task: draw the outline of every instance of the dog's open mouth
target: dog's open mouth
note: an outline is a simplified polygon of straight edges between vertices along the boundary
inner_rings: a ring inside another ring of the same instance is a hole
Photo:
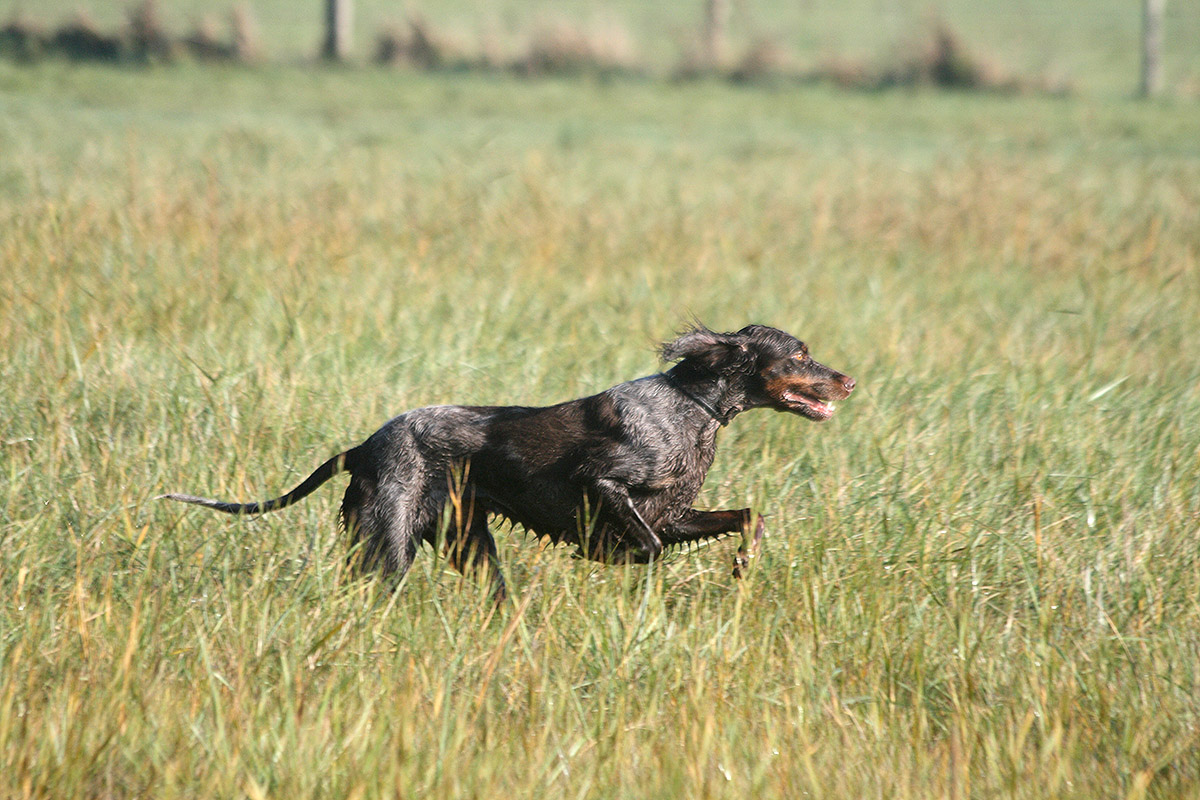
[[[816,420],[825,420],[831,418],[835,411],[835,406],[831,403],[824,402],[812,396],[793,391],[784,392],[782,399],[789,410],[797,412]]]

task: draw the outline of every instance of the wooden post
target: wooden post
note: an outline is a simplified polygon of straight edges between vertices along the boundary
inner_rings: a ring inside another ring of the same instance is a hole
[[[709,67],[718,67],[724,58],[726,31],[729,13],[729,0],[706,0],[704,38],[704,57],[707,61]]]
[[[325,59],[332,61],[344,61],[348,58],[351,46],[351,35],[353,23],[353,0],[326,0],[325,7],[326,34],[322,54]]]
[[[1165,0],[1143,0],[1143,35],[1141,93],[1142,97],[1151,97],[1157,95],[1162,89],[1163,75],[1161,55],[1163,36],[1163,20]]]

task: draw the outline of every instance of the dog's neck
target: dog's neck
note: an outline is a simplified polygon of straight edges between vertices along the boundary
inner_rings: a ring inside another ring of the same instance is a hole
[[[682,395],[705,411],[708,415],[722,426],[726,426],[733,417],[743,409],[734,405],[724,411],[720,410],[720,398],[726,393],[722,391],[718,392],[718,399],[714,402],[702,396],[674,375],[673,370],[662,373],[667,382]],[[723,378],[720,383],[724,383]]]

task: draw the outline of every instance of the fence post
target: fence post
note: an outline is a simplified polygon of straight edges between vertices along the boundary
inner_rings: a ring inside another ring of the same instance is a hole
[[[725,35],[729,13],[729,0],[706,0],[705,13],[704,41],[703,45],[704,55],[710,68],[719,66],[724,57],[725,41]]]
[[[1163,81],[1163,73],[1161,57],[1163,34],[1163,20],[1165,0],[1143,0],[1143,25],[1141,95],[1148,98],[1161,92]]]
[[[343,61],[347,59],[350,50],[353,13],[353,0],[326,0],[325,9],[326,34],[322,51],[323,58],[332,61]]]

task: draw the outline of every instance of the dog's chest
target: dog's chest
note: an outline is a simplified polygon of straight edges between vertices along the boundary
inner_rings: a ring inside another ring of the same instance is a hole
[[[698,491],[714,459],[715,451],[715,429],[709,432],[702,428],[698,430],[657,431],[653,441],[646,443],[644,453],[646,467],[640,487],[649,491],[677,490],[685,493]]]
[[[693,494],[698,490],[714,458],[718,424],[662,380],[660,375],[615,387],[606,394],[619,421],[593,456],[607,465],[608,477],[618,480],[642,493]]]

